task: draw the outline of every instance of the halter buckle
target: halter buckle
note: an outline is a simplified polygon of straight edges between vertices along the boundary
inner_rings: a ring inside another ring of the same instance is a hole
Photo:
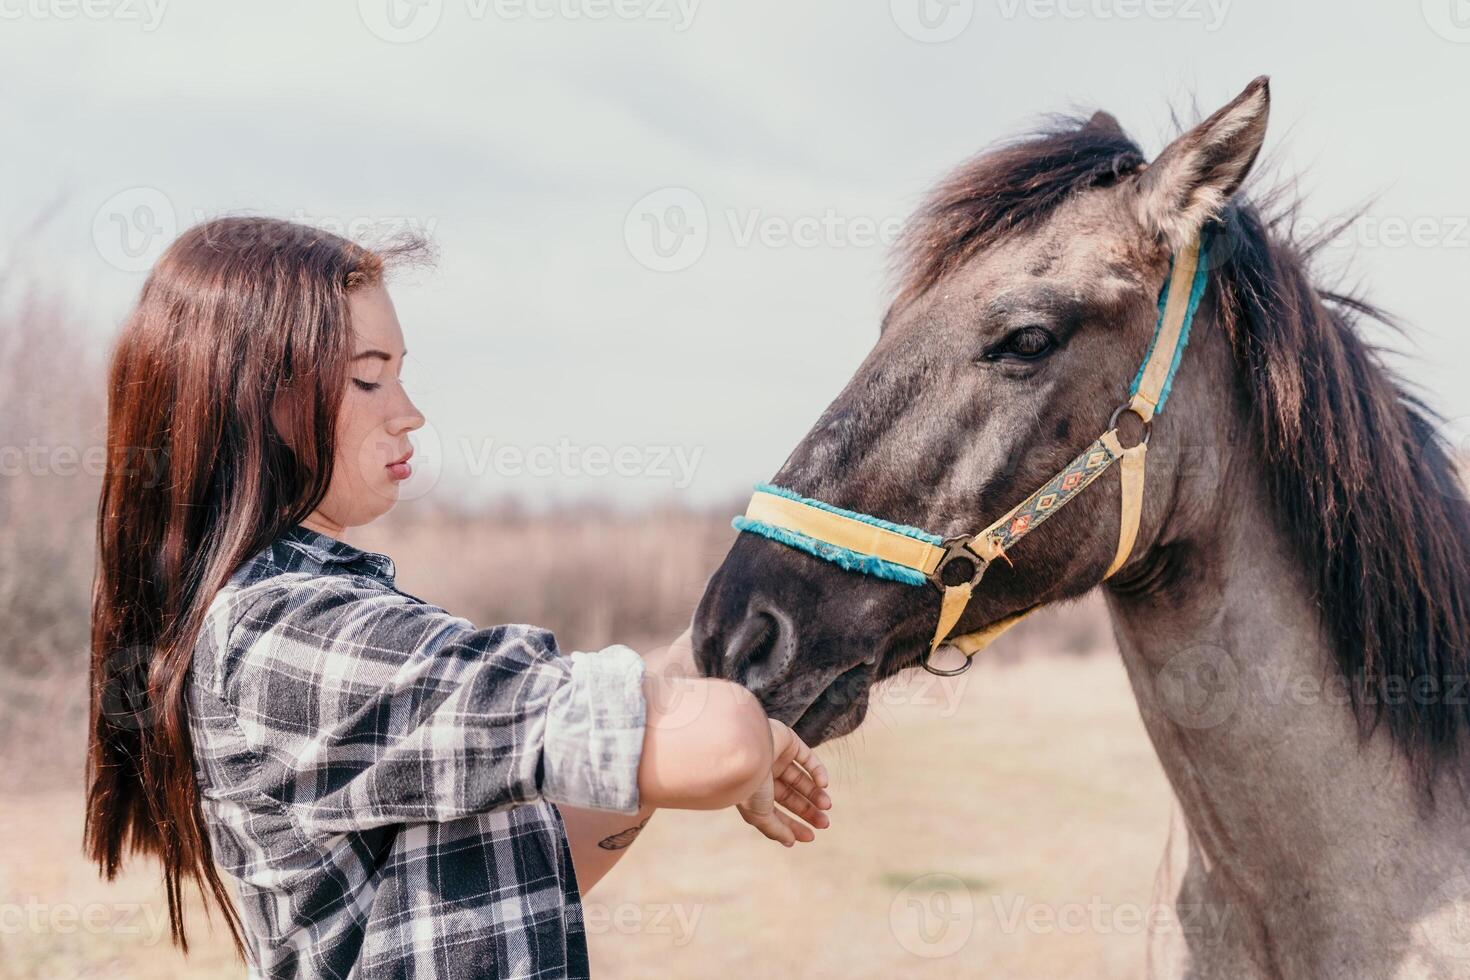
[[[943,541],[944,555],[929,576],[929,581],[942,592],[947,588],[965,584],[965,579],[949,582],[945,580],[944,573],[955,561],[966,561],[974,568],[969,577],[968,582],[972,589],[980,582],[990,562],[970,548],[972,537],[962,535]]]

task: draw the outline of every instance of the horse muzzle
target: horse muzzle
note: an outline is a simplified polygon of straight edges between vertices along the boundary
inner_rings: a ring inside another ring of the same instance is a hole
[[[804,560],[804,556],[759,536],[741,535],[708,584],[695,616],[692,637],[696,663],[702,674],[738,682],[757,696],[770,716],[791,726],[811,745],[854,730],[866,714],[869,687],[889,672],[895,657],[922,644],[933,605],[925,605],[922,592],[847,574],[835,566]]]

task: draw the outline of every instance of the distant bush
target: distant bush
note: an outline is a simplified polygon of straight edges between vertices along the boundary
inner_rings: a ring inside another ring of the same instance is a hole
[[[105,438],[105,343],[67,311],[67,305],[42,292],[15,290],[0,273],[0,679],[0,790],[79,781],[82,773],[91,584],[95,557],[94,529]],[[511,499],[472,509],[458,502],[430,499],[402,504],[382,521],[347,533],[350,542],[394,557],[401,588],[482,625],[523,621],[552,629],[564,650],[596,649],[617,641],[644,650],[669,642],[687,626],[707,580],[735,538],[728,520],[741,502],[700,510],[666,506],[633,512],[587,504],[562,506],[533,514]],[[1029,620],[990,655],[1008,659],[1039,648],[1081,653],[1110,648],[1111,636],[1099,602]]]
[[[728,512],[667,507],[629,512],[583,504],[531,515],[513,502],[502,502],[473,514],[440,510],[424,514],[415,503],[401,505],[382,522],[347,535],[356,544],[391,554],[398,569],[400,587],[479,624],[530,623],[553,629],[563,649],[596,649],[618,641],[635,646],[668,643],[687,627],[706,582],[735,538]]]
[[[81,740],[86,708],[85,687],[95,515],[101,473],[105,415],[102,367],[105,353],[63,303],[42,291],[16,288],[0,272],[0,760],[0,787],[8,786],[29,767],[14,764],[29,758],[44,762],[43,770],[79,777],[83,765]]]

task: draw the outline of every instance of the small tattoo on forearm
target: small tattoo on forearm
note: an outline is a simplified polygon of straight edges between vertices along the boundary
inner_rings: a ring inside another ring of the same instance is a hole
[[[598,842],[600,848],[608,850],[616,850],[628,847],[636,838],[639,833],[651,818],[651,814],[637,825],[626,829],[609,836]]]

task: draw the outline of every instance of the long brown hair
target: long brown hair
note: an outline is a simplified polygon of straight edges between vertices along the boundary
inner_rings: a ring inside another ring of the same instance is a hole
[[[213,862],[199,803],[184,694],[195,641],[211,598],[240,564],[312,512],[327,492],[334,454],[334,429],[353,346],[347,301],[351,290],[380,283],[386,259],[423,248],[413,240],[374,250],[306,225],[257,217],[227,217],[200,224],[181,235],[157,262],[111,354],[108,376],[107,455],[97,519],[98,562],[93,585],[85,848],[108,881],[116,876],[126,851],[155,855],[162,864],[173,941],[187,952],[181,889],[188,878],[222,910],[238,952],[243,952],[240,922]]]

